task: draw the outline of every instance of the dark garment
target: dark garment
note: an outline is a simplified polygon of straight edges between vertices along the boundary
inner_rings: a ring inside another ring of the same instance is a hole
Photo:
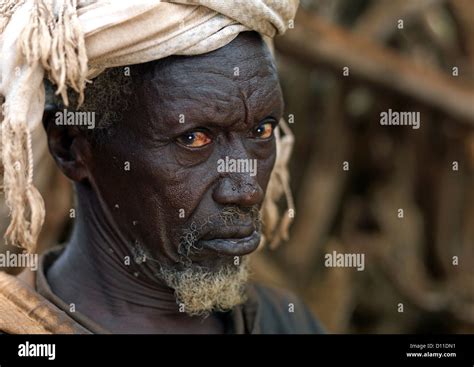
[[[237,334],[272,334],[323,333],[322,329],[309,310],[299,299],[287,292],[251,283],[248,287],[248,299],[243,305],[237,306],[230,312],[221,314],[226,326],[226,333]],[[40,265],[36,275],[35,288],[38,293],[56,306],[60,311],[64,312],[72,319],[91,333],[107,334],[111,333],[78,311],[70,312],[70,306],[53,293],[47,281],[46,274],[49,268],[61,253],[62,249],[52,249],[40,258]]]
[[[256,284],[252,284],[252,289],[253,295],[248,297],[257,304],[256,311],[253,322],[252,334],[305,334],[324,333],[323,329],[307,307],[303,302],[289,292],[271,288]],[[243,307],[245,313],[247,303]]]

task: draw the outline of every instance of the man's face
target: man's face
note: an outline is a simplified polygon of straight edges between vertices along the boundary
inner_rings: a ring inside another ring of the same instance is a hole
[[[276,150],[272,131],[282,115],[282,97],[275,67],[269,52],[261,39],[254,34],[243,33],[229,45],[208,54],[190,57],[172,57],[165,61],[136,67],[131,75],[136,102],[127,113],[123,122],[113,127],[114,132],[105,143],[92,147],[92,158],[88,163],[89,181],[125,238],[137,252],[143,250],[162,265],[185,267],[191,263],[211,268],[235,261],[235,256],[242,256],[255,250],[260,240],[258,214],[275,160]],[[134,75],[135,69],[140,71],[138,76]]]

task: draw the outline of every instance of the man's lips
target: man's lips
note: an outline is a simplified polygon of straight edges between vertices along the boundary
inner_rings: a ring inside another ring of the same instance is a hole
[[[224,239],[239,239],[247,237],[251,235],[255,231],[255,227],[252,222],[246,223],[240,222],[238,223],[234,223],[231,225],[225,225],[223,224],[219,225],[215,225],[204,233],[202,235],[199,239],[201,240]]]
[[[252,252],[256,250],[260,242],[261,236],[260,232],[254,231],[249,235],[244,237],[229,237],[221,238],[203,239],[198,242],[198,247],[216,252],[220,254],[231,256],[242,256]]]

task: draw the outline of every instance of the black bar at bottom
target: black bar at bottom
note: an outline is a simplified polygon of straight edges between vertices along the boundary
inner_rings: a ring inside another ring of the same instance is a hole
[[[407,366],[474,366],[474,335],[296,335],[226,336],[144,335],[0,335],[0,367],[34,366],[103,365],[132,366],[158,365],[164,363],[174,362],[180,365],[188,358],[194,363],[216,360],[219,364],[250,363],[254,356],[263,357],[267,365],[272,360],[283,362],[290,358],[298,365],[307,360],[312,366],[335,366],[344,363],[355,365],[374,362],[378,366],[384,365]]]

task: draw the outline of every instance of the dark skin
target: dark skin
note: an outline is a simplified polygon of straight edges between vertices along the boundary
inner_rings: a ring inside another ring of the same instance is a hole
[[[205,319],[180,312],[172,289],[155,276],[158,264],[184,268],[178,247],[184,230],[194,223],[205,223],[231,205],[245,213],[231,225],[226,226],[214,219],[199,235],[204,240],[223,239],[231,241],[259,235],[248,214],[249,210],[261,206],[276,156],[273,128],[282,115],[282,96],[274,63],[266,46],[258,35],[246,31],[227,46],[208,54],[190,57],[171,57],[166,63],[157,63],[141,68],[140,77],[134,78],[134,91],[138,101],[115,128],[114,134],[103,144],[94,144],[78,128],[55,126],[51,113],[46,113],[44,120],[51,152],[61,170],[76,183],[77,209],[73,233],[65,251],[49,270],[47,277],[54,293],[68,303],[74,303],[77,310],[110,331],[116,333],[221,333],[225,331],[222,319],[215,313]],[[242,244],[215,249],[205,248],[189,255],[192,262],[212,270],[254,251],[257,246]],[[257,159],[257,174],[217,172],[217,160],[226,156],[236,159]],[[124,265],[124,257],[132,256],[131,249],[135,243],[145,249],[150,259],[140,264]],[[179,123],[179,115],[185,115],[185,123]],[[130,171],[124,169],[124,162],[130,162]],[[239,67],[239,76],[234,75],[235,67]]]

